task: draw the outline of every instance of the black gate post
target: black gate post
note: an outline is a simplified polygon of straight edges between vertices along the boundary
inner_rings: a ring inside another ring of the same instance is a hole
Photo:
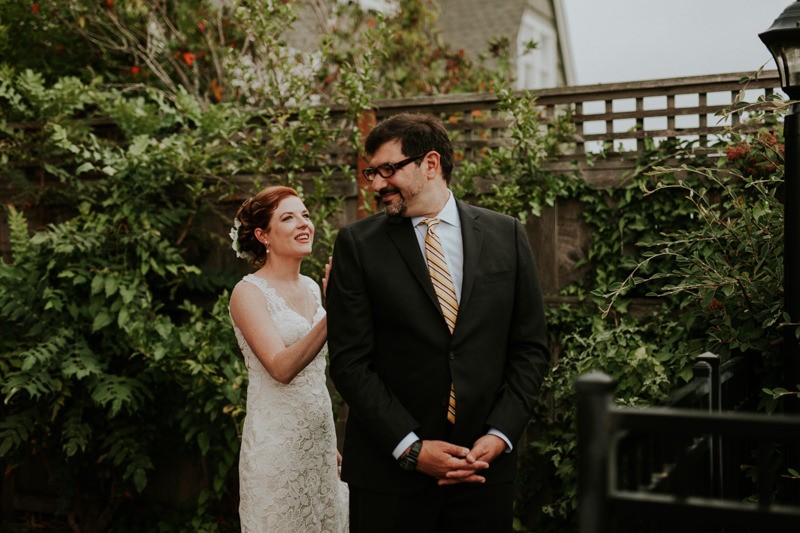
[[[577,378],[575,385],[577,398],[578,475],[578,520],[580,533],[603,533],[609,531],[607,510],[608,484],[608,458],[610,438],[610,421],[609,410],[613,402],[614,381],[607,375],[600,372],[591,372]]]
[[[721,364],[721,359],[719,355],[709,352],[705,352],[697,357],[694,368],[696,374],[703,368],[703,375],[708,379],[709,395],[708,411],[713,414],[720,413],[722,409]],[[715,433],[710,436],[709,485],[713,497],[722,498],[724,494],[724,471],[723,440],[721,435]]]

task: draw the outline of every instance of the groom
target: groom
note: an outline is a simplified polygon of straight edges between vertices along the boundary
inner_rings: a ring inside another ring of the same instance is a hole
[[[534,259],[522,226],[516,219],[459,202],[448,190],[453,163],[453,146],[441,121],[430,115],[402,114],[387,119],[374,128],[364,143],[371,164],[363,173],[382,202],[386,212],[356,222],[341,229],[337,237],[327,299],[331,378],[350,408],[345,432],[342,477],[350,486],[351,532],[391,531],[511,531],[513,516],[513,483],[516,466],[516,443],[526,428],[542,379],[550,364],[543,304]]]

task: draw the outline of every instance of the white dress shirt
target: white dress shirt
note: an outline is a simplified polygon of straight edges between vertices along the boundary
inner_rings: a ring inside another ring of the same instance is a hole
[[[460,219],[454,196],[448,191],[449,197],[444,207],[434,218],[439,218],[440,222],[435,230],[442,244],[448,269],[455,288],[457,301],[460,305],[463,274],[463,245]],[[411,221],[414,228],[421,251],[427,263],[427,257],[425,243],[425,238],[428,231],[428,225],[421,223],[426,217],[412,217]]]

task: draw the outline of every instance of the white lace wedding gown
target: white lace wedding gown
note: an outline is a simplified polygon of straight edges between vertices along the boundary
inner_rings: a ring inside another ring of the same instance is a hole
[[[348,504],[348,486],[338,478],[335,429],[325,372],[327,344],[314,360],[287,385],[279,383],[270,376],[245,341],[235,322],[234,330],[248,369],[247,412],[244,424],[239,463],[240,503],[239,511],[242,532],[322,532],[339,533],[347,530]],[[251,274],[244,277],[242,281],[254,284],[264,294],[270,315],[287,347],[302,338],[325,314],[317,284],[303,275],[303,279],[315,296],[318,306],[312,324],[293,310],[266,280]]]

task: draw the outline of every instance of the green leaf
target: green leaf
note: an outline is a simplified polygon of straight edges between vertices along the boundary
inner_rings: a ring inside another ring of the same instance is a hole
[[[134,484],[138,492],[142,492],[146,486],[147,482],[147,474],[145,470],[141,468],[136,468],[134,475]]]
[[[203,432],[203,433],[198,434],[197,438],[198,446],[202,455],[207,455],[210,448],[210,439],[207,433]]]
[[[95,354],[86,349],[70,357],[64,359],[61,370],[64,377],[74,377],[79,380],[83,379],[89,376],[98,375],[102,373],[104,369],[102,365]]]
[[[91,284],[91,294],[94,295],[98,294],[105,289],[105,278],[102,274],[98,274],[93,277]]]
[[[136,293],[136,287],[122,285],[118,288],[124,304],[128,304],[132,302],[134,297]]]
[[[118,284],[117,280],[115,276],[106,276],[104,283],[104,288],[106,297],[109,297],[116,293],[118,288]]]
[[[81,420],[79,410],[75,409],[65,416],[62,432],[62,448],[67,458],[75,456],[79,452],[85,452],[88,446],[92,435],[91,426]]]
[[[31,432],[36,428],[37,424],[32,410],[22,412],[8,415],[0,422],[0,458],[6,457],[11,451],[16,450],[26,445],[29,441]]]
[[[90,387],[91,397],[98,405],[109,408],[109,417],[115,417],[123,408],[132,413],[146,400],[150,398],[151,394],[139,380],[132,378],[107,374],[97,376]]]
[[[154,324],[154,328],[161,338],[166,340],[172,337],[173,328],[171,324],[165,321],[159,321]]]
[[[124,329],[128,324],[129,318],[130,318],[128,309],[126,306],[122,306],[119,311],[117,319],[117,325],[120,329]]]
[[[107,311],[103,310],[98,313],[95,317],[93,321],[92,328],[92,332],[95,332],[111,324],[113,320],[111,316]]]
[[[76,175],[77,174],[81,174],[95,169],[95,165],[90,162],[87,162],[82,164],[75,170]]]
[[[735,285],[730,284],[722,286],[722,290],[723,294],[727,297],[731,297],[734,293],[736,289]]]

